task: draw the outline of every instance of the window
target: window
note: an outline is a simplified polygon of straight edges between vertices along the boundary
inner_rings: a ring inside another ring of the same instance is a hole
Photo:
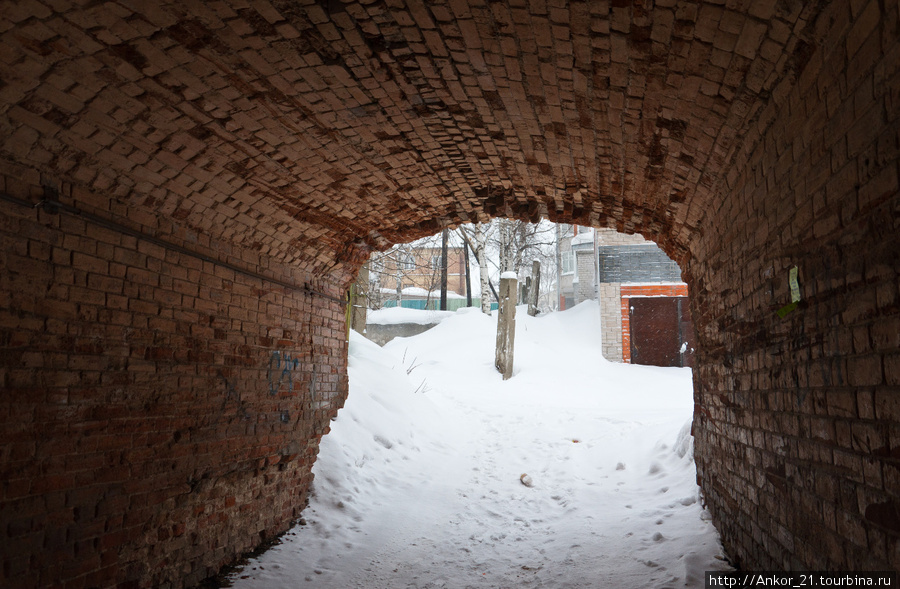
[[[431,267],[437,269],[441,269],[442,267],[442,257],[439,253],[439,255],[433,255],[431,259]]]
[[[400,255],[400,270],[413,270],[416,266],[414,257],[409,253],[405,253]]]
[[[573,273],[575,268],[574,267],[574,252],[570,250],[561,253],[562,273],[565,274]]]

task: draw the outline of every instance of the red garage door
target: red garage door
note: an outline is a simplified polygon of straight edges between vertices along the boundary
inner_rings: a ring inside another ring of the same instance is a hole
[[[693,366],[693,354],[692,329],[689,305],[686,297],[651,297],[645,298],[635,297],[630,299],[629,317],[630,321],[631,362],[637,364],[661,366]]]

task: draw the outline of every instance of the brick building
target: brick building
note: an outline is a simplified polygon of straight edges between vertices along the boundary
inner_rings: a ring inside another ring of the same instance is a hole
[[[565,309],[586,300],[598,300],[600,306],[604,357],[613,361],[671,366],[691,365],[693,327],[690,323],[687,285],[681,281],[681,269],[655,244],[638,235],[626,235],[610,229],[595,229],[568,225],[561,227],[560,242],[562,272],[560,308]],[[636,345],[645,350],[645,355],[633,357],[633,349]],[[640,334],[638,340],[632,339],[632,327]]]
[[[900,553],[900,9],[896,1],[608,2],[356,1],[56,2],[0,0],[0,556],[0,585],[14,587],[190,587],[283,530],[302,513],[320,441],[347,395],[346,291],[369,255],[459,224],[503,217],[612,229],[652,240],[683,269],[696,336],[694,454],[703,497],[731,559],[746,570],[899,570]]]
[[[417,297],[429,297],[428,293],[439,293],[441,286],[441,266],[442,248],[438,246],[412,244],[385,257],[377,263],[377,272],[370,273],[370,278],[373,282],[372,288],[379,288],[383,294],[384,301],[391,300],[398,287],[403,290],[415,289]],[[466,283],[464,251],[462,247],[449,246],[447,252],[447,290],[465,298],[467,292]]]
[[[413,263],[413,268],[404,273],[404,286],[417,287],[432,291],[440,290],[441,274],[441,260],[442,252],[440,247],[416,247],[412,249]],[[448,289],[462,296],[466,295],[464,252],[461,247],[448,247],[447,264]]]
[[[593,263],[593,230],[589,227],[567,224],[559,224],[558,243],[560,258],[560,283],[558,309],[564,310],[586,300],[592,300],[596,298],[596,291],[594,279],[596,272],[592,269]]]

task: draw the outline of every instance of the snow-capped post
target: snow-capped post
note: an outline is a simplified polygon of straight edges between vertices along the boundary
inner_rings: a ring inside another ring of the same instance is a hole
[[[505,272],[501,275],[499,291],[499,302],[496,347],[495,365],[505,381],[512,376],[514,357],[515,315],[517,295],[517,276],[515,272]]]
[[[531,316],[537,316],[539,309],[540,271],[540,262],[537,260],[533,260],[532,271],[532,278],[529,292],[528,305],[528,314]]]

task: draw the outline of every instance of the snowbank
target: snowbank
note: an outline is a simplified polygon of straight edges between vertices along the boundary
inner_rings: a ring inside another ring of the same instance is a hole
[[[344,589],[537,587],[550,588],[624,587],[628,588],[703,587],[703,570],[726,570],[718,537],[699,501],[689,430],[693,402],[690,370],[622,365],[601,360],[597,304],[586,303],[564,312],[535,317],[522,313],[517,320],[516,367],[513,378],[504,382],[492,365],[496,319],[477,312],[454,313],[428,332],[379,347],[352,333],[350,349],[350,397],[322,442],[310,506],[304,513],[305,525],[297,526],[276,546],[234,575],[234,587]]]

